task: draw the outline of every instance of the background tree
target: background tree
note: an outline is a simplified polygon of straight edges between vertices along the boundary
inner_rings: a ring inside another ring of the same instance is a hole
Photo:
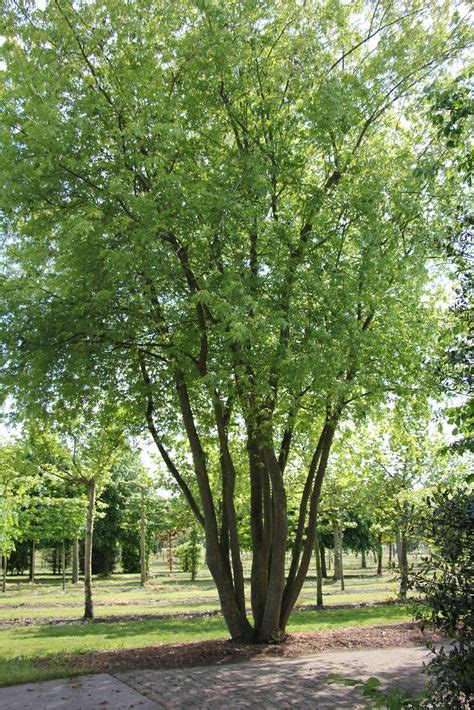
[[[16,479],[15,460],[15,451],[9,446],[2,444],[0,448],[0,551],[2,558],[2,591],[6,593],[6,585],[7,563],[8,557],[15,548],[15,539],[18,538],[18,520],[21,503],[21,499]]]
[[[194,525],[188,532],[185,542],[178,546],[176,550],[176,554],[181,566],[182,571],[190,573],[192,582],[194,581],[199,570],[201,563],[202,549],[197,528]]]
[[[36,431],[34,440],[37,461],[49,474],[69,484],[82,486],[87,498],[87,510],[85,532],[84,567],[85,602],[84,619],[93,619],[92,580],[92,549],[94,522],[97,498],[110,478],[112,467],[120,449],[124,447],[124,427],[117,412],[114,417],[110,411],[103,409],[87,420],[67,419],[68,412],[64,412],[63,429],[67,433],[59,436],[43,428]],[[105,423],[100,416],[106,417]]]

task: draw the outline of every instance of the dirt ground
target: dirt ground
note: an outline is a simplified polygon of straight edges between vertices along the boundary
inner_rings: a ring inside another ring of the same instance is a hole
[[[439,634],[416,623],[403,623],[391,625],[356,627],[326,631],[289,634],[284,643],[272,645],[241,644],[226,640],[215,640],[167,644],[122,650],[95,651],[62,659],[66,666],[70,665],[75,671],[116,673],[136,669],[153,669],[157,670],[216,665],[267,657],[292,658],[329,651],[353,649],[413,646],[439,642],[443,640]],[[47,659],[38,661],[38,665],[45,663]]]

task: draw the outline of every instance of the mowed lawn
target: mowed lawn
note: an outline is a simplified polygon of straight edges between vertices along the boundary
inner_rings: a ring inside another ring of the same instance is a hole
[[[181,572],[170,574],[162,560],[156,559],[152,566],[152,577],[144,590],[140,587],[137,575],[114,575],[109,579],[95,580],[94,591],[96,617],[114,616],[126,618],[100,623],[82,623],[75,620],[82,616],[83,586],[67,584],[66,592],[62,591],[59,578],[42,574],[33,587],[20,578],[10,578],[6,593],[0,599],[0,649],[0,686],[60,676],[64,673],[64,662],[67,657],[69,676],[71,656],[94,650],[122,649],[151,645],[229,637],[222,616],[179,617],[159,619],[139,617],[160,614],[189,614],[219,610],[216,589],[207,571],[203,569],[194,583]],[[307,611],[295,609],[288,628],[288,632],[325,630],[332,628],[401,622],[411,619],[409,606],[396,605]],[[346,564],[346,592],[340,592],[338,583],[328,579],[325,584],[325,604],[334,605],[395,599],[396,577],[388,572],[378,577],[372,564],[366,571],[358,569],[357,559],[347,557]],[[298,603],[303,606],[315,603],[315,578],[310,573]],[[72,619],[66,623],[34,623],[34,619]],[[20,625],[26,619],[31,620],[31,625]]]

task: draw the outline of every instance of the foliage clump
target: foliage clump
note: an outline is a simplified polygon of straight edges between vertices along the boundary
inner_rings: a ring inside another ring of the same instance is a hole
[[[472,494],[467,488],[459,487],[453,491],[440,489],[428,500],[422,523],[432,551],[428,557],[424,558],[411,579],[410,586],[422,595],[423,601],[418,604],[415,612],[418,619],[429,621],[438,629],[446,633],[452,640],[450,647],[433,648],[434,657],[427,668],[433,679],[430,696],[436,707],[469,708],[473,698],[474,688],[473,584],[474,502]]]

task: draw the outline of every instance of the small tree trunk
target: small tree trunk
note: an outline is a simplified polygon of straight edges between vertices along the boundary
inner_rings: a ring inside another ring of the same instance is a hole
[[[172,574],[173,570],[173,552],[172,535],[171,531],[169,532],[168,533],[168,555],[169,573]]]
[[[2,555],[2,592],[5,593],[6,591],[6,585],[7,565],[7,557],[6,555]]]
[[[36,556],[35,541],[33,540],[30,544],[30,558],[29,581],[33,584],[35,581],[35,568]]]
[[[319,540],[320,555],[321,573],[322,578],[325,579],[327,578],[327,571],[326,564],[325,549]]]
[[[61,558],[62,572],[62,587],[64,591],[66,587],[66,549],[65,540],[63,540],[62,543],[61,555],[62,559]]]
[[[335,520],[333,523],[334,555],[334,567],[333,580],[341,580],[341,564],[340,545],[339,538],[340,536],[339,525]]]
[[[77,537],[73,539],[72,554],[72,583],[74,584],[78,583],[79,579],[79,542]]]
[[[141,574],[140,583],[142,587],[145,586],[147,580],[146,559],[146,532],[145,509],[145,493],[142,489],[141,496],[141,506],[140,529],[140,570]]]
[[[361,554],[361,569],[367,569],[367,565],[366,554],[365,549],[362,549]]]
[[[382,575],[382,562],[383,552],[382,541],[382,537],[380,534],[377,539],[377,575]]]
[[[90,480],[87,485],[88,495],[88,503],[86,529],[85,542],[84,571],[85,595],[85,602],[84,619],[90,620],[94,618],[92,592],[92,551],[93,533],[96,493],[96,485],[94,480]]]
[[[389,541],[388,556],[388,569],[391,569],[392,567],[392,561],[393,553],[392,540]]]
[[[400,577],[400,584],[399,595],[402,600],[406,599],[408,587],[408,568],[407,551],[406,538],[403,530],[400,535],[400,557],[399,561]]]
[[[315,536],[315,541],[314,546],[316,569],[316,587],[317,585],[316,594],[316,601],[317,607],[323,607],[322,580],[321,552],[319,537],[318,531],[316,529]]]
[[[344,571],[343,562],[343,535],[342,535],[339,530],[339,548],[340,570],[340,587],[343,592],[345,589]]]

